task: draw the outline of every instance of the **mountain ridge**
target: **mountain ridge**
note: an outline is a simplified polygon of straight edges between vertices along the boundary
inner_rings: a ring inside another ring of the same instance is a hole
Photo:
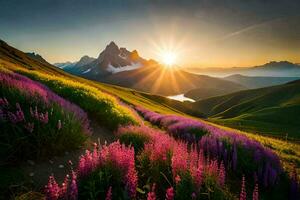
[[[247,67],[234,67],[224,68],[220,67],[202,68],[187,68],[186,70],[192,73],[209,75],[219,77],[224,77],[236,74],[240,74],[246,76],[268,76],[273,77],[271,76],[278,77],[296,77],[294,76],[300,77],[300,65],[298,64],[287,61],[270,61],[270,62],[260,65],[253,66]]]
[[[239,74],[235,74],[222,78],[225,80],[227,80],[238,83],[250,89],[254,89],[258,88],[267,87],[275,85],[278,85],[290,82],[296,80],[300,79],[300,77],[275,77],[257,76],[246,76]]]
[[[154,60],[146,60],[140,56],[137,50],[130,51],[123,47],[119,48],[112,40],[105,48],[96,59],[89,63],[78,67],[74,66],[69,68],[68,67],[62,68],[66,71],[75,75],[88,79],[131,88],[145,92],[149,92],[158,95],[162,95],[166,96],[184,93],[191,89],[207,87],[209,90],[218,87],[224,87],[227,93],[244,89],[246,88],[239,84],[228,81],[206,76],[200,76],[186,72],[176,67],[172,69],[168,69]]]

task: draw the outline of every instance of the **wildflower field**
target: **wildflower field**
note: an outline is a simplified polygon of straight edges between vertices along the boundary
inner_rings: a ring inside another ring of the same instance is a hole
[[[179,116],[161,115],[139,107],[137,109],[146,119],[165,130],[154,128],[143,125],[139,126],[131,125],[119,128],[116,134],[119,140],[111,144],[102,146],[95,144],[94,149],[81,156],[77,167],[70,172],[61,185],[56,182],[54,177],[50,176],[49,182],[45,187],[45,193],[48,199],[154,199],[256,199],[298,199],[298,184],[296,172],[289,176],[284,173],[278,156],[271,150],[263,146],[258,142],[238,133],[228,132],[192,119]]]
[[[25,159],[40,158],[45,156],[49,156],[61,153],[65,150],[77,148],[82,145],[90,133],[89,126],[89,121],[85,112],[81,108],[57,95],[46,87],[38,82],[33,81],[27,77],[11,72],[0,71],[0,118],[1,140],[1,162],[5,163],[8,162],[20,161],[20,159]]]
[[[1,83],[0,116],[1,136],[5,142],[1,147],[3,154],[1,160],[4,164],[13,163],[22,163],[23,160],[50,157],[77,148],[86,148],[85,142],[93,132],[90,126],[90,117],[104,127],[108,128],[115,137],[115,142],[107,144],[94,143],[93,148],[89,148],[75,161],[70,161],[69,172],[62,181],[58,180],[54,174],[49,174],[49,181],[44,186],[24,194],[19,194],[19,199],[47,199],[51,200],[66,199],[145,199],[149,200],[158,199],[238,199],[242,200],[251,199],[299,199],[299,178],[296,170],[291,167],[286,171],[285,161],[297,161],[299,155],[295,154],[290,156],[288,152],[281,154],[286,147],[282,147],[282,142],[275,139],[264,141],[266,137],[260,138],[254,135],[241,133],[231,129],[227,129],[171,111],[166,107],[164,111],[160,113],[148,109],[154,107],[159,110],[154,103],[146,109],[131,99],[127,103],[121,102],[123,95],[119,98],[113,87],[111,94],[107,93],[109,86],[102,85],[98,87],[66,78],[37,71],[18,68],[13,72],[1,67]]]

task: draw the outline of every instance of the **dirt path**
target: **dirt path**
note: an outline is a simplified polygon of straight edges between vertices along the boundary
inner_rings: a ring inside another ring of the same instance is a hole
[[[22,164],[21,168],[24,173],[26,179],[33,184],[34,188],[38,190],[46,184],[48,180],[49,175],[54,174],[56,180],[60,183],[62,182],[66,174],[70,172],[71,166],[68,162],[71,160],[74,168],[76,168],[78,161],[79,156],[83,154],[87,148],[91,147],[91,144],[96,142],[97,144],[100,140],[101,145],[105,143],[105,142],[110,143],[116,139],[112,131],[106,129],[99,125],[95,120],[91,120],[90,124],[92,131],[92,135],[88,141],[86,146],[81,149],[69,152],[65,152],[63,156],[54,156],[53,158],[41,161],[34,161],[28,160],[26,163]]]

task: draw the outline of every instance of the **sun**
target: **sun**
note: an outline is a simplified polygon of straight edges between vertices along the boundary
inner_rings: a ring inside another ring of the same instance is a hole
[[[168,37],[158,36],[158,37],[154,39],[154,38],[148,40],[151,45],[150,51],[154,54],[154,58],[158,60],[161,65],[167,69],[174,69],[181,65],[183,62],[184,55],[185,55],[187,50],[184,48],[187,46],[185,42],[185,39],[176,38],[172,35],[168,35]]]
[[[162,60],[165,65],[169,66],[173,66],[175,64],[177,56],[176,55],[174,52],[163,52],[162,55]]]

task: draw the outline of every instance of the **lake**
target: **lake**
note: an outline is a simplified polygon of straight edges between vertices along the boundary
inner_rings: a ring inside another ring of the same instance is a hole
[[[185,97],[184,94],[178,94],[180,95],[168,96],[167,97],[167,98],[183,102],[186,101],[194,102],[196,101],[190,98]]]

